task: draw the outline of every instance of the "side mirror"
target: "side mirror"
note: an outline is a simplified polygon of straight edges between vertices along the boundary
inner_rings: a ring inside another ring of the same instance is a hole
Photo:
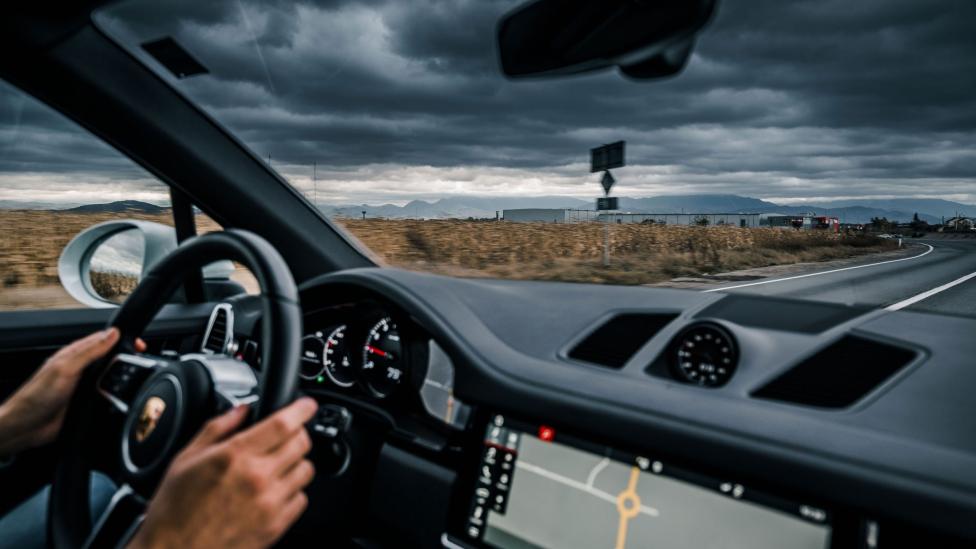
[[[574,74],[616,66],[627,76],[637,79],[659,78],[677,74],[686,64],[692,51],[697,34],[710,19],[714,11],[717,0],[537,0],[520,7],[502,18],[498,26],[498,44],[502,71],[507,76],[515,78],[533,76]]]
[[[121,303],[135,288],[142,277],[142,270],[145,263],[145,239],[140,229],[128,228],[112,234],[100,242],[94,247],[88,266],[88,283],[96,296],[110,302]]]
[[[58,274],[62,285],[73,298],[90,307],[104,308],[117,306],[133,291],[143,275],[151,269],[153,265],[177,247],[176,231],[167,225],[141,220],[113,220],[94,225],[84,230],[71,240],[61,253],[58,264]],[[235,266],[229,261],[219,261],[204,267],[204,278],[209,279],[229,280]]]

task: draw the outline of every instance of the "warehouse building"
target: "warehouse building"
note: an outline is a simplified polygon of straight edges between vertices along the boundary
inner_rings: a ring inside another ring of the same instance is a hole
[[[575,223],[596,220],[596,211],[592,210],[573,209],[563,208],[525,208],[523,209],[506,209],[502,211],[502,217],[504,221],[521,222]]]
[[[833,216],[801,215],[767,215],[763,220],[763,225],[775,228],[790,228],[798,230],[827,230],[833,232],[839,232],[840,228],[840,222],[838,218]]]
[[[616,224],[645,224],[727,226],[750,228],[760,226],[760,214],[756,213],[663,213],[659,214],[622,212],[600,212],[593,210],[549,208],[528,208],[526,209],[509,209],[503,210],[502,220],[516,222],[577,223],[591,221],[608,222]]]
[[[694,225],[705,226],[730,226],[746,228],[760,227],[760,214],[756,213],[673,213],[663,214],[641,213],[612,213],[601,213],[598,217],[599,221],[608,221],[612,223],[627,224],[632,223],[676,225],[690,226]]]

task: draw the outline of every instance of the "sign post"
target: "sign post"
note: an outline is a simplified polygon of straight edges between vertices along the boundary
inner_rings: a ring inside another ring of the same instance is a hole
[[[608,267],[610,263],[609,251],[610,247],[609,231],[610,225],[610,211],[618,210],[618,198],[609,196],[612,187],[616,181],[609,169],[625,166],[625,141],[619,141],[591,149],[591,173],[603,171],[603,175],[600,182],[604,192],[604,198],[597,198],[597,211],[607,211],[604,228],[604,242],[603,265]]]

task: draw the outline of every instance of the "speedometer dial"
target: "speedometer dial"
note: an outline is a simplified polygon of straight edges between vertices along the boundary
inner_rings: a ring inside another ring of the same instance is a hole
[[[403,353],[403,346],[396,326],[390,318],[384,318],[375,324],[369,332],[363,350],[363,375],[367,388],[377,397],[381,398],[389,396],[403,380],[406,376],[407,365]]]
[[[326,374],[333,383],[342,387],[350,387],[356,382],[357,373],[348,353],[345,340],[346,332],[346,325],[341,325],[333,330],[325,341],[324,361]]]

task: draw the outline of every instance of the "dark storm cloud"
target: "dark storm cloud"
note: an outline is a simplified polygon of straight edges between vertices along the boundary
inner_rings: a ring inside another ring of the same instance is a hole
[[[0,173],[16,173],[28,171],[66,172],[85,171],[115,173],[121,176],[131,176],[142,172],[104,143],[95,139],[44,105],[6,84],[0,83]]]
[[[955,195],[976,198],[973,175],[976,164],[976,45],[971,30],[976,4],[968,0],[889,0],[841,1],[723,0],[684,74],[666,81],[639,84],[609,72],[561,80],[507,81],[499,75],[493,41],[496,21],[518,2],[469,0],[272,2],[237,1],[128,2],[103,14],[105,28],[130,45],[172,34],[213,72],[176,84],[291,177],[315,161],[338,177],[365,165],[388,165],[399,171],[434,165],[456,179],[455,191],[477,194],[479,188],[451,168],[480,169],[503,177],[539,177],[538,191],[567,188],[571,164],[578,185],[589,184],[582,165],[590,146],[617,139],[628,139],[627,189],[634,193],[698,191],[789,198],[838,195]],[[27,164],[49,154],[50,122],[24,118],[21,135],[37,134]],[[100,170],[98,154],[81,143],[61,143],[72,149],[58,162],[59,170],[79,163]],[[23,169],[15,165],[0,157],[0,170]]]

